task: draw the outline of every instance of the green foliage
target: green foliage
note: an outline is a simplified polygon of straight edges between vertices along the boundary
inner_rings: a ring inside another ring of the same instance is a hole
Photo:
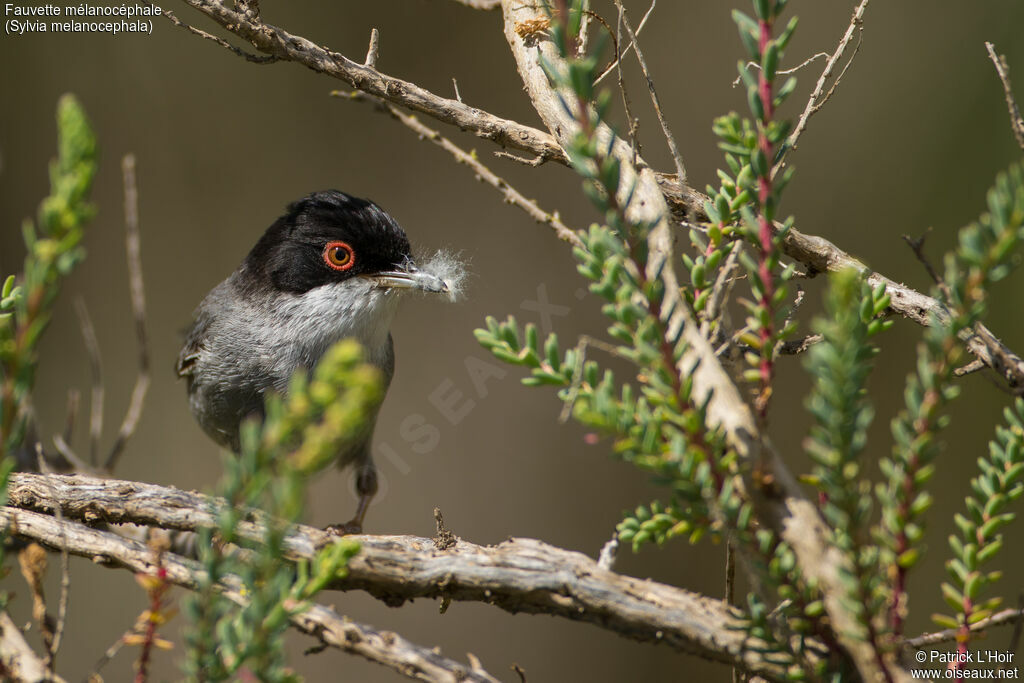
[[[877,533],[896,581],[893,594],[898,598],[905,591],[905,574],[920,560],[924,515],[934,501],[924,487],[936,471],[934,462],[940,448],[938,434],[949,422],[943,408],[959,393],[959,387],[952,383],[953,372],[964,353],[957,338],[985,314],[987,289],[1010,272],[1015,257],[1014,250],[1024,235],[1024,174],[1019,164],[1001,175],[987,196],[989,211],[975,223],[961,229],[957,249],[945,256],[942,286],[936,288],[935,295],[946,303],[948,314],[935,313],[918,349],[917,371],[908,377],[905,393],[906,408],[891,423],[895,444],[892,456],[880,461],[884,481],[878,488],[877,495],[882,505],[882,517]],[[901,607],[895,604],[892,609],[894,626],[897,633],[902,623]]]
[[[359,550],[357,543],[342,538],[321,550],[312,563],[302,562],[297,568],[287,560],[287,531],[302,516],[309,478],[331,464],[338,453],[346,450],[369,422],[382,396],[381,378],[375,368],[361,362],[362,353],[356,341],[344,340],[325,353],[310,381],[301,371],[293,378],[287,397],[268,397],[264,422],[250,421],[242,427],[240,456],[226,459],[226,473],[218,491],[230,504],[217,510],[217,528],[200,533],[200,560],[205,571],[197,595],[187,600],[186,611],[193,625],[186,636],[188,646],[187,673],[211,681],[229,680],[246,666],[264,681],[292,681],[298,679],[286,664],[283,635],[290,618],[309,608],[308,600],[332,580],[345,575],[348,560]],[[261,539],[251,539],[240,529],[254,507],[265,512],[266,533]],[[240,589],[247,603],[240,608],[217,593],[219,583]],[[227,548],[236,545],[246,554]]]
[[[710,189],[709,216],[717,232],[725,233],[727,223],[738,217],[738,234],[752,247],[753,253],[740,252],[740,261],[747,272],[753,299],[741,301],[748,313],[743,341],[750,350],[744,356],[750,368],[743,375],[749,381],[759,383],[760,392],[755,404],[759,418],[765,421],[774,373],[774,359],[778,344],[795,329],[784,324],[788,315],[786,282],[791,276],[791,270],[780,271],[781,244],[793,221],[787,220],[781,230],[774,231],[775,214],[783,191],[791,178],[792,168],[786,169],[776,178],[775,156],[789,133],[790,122],[774,120],[774,111],[794,89],[796,80],[792,77],[776,91],[774,85],[777,67],[796,25],[795,17],[780,37],[773,37],[773,27],[785,5],[784,1],[762,0],[754,3],[756,20],[735,9],[733,17],[752,64],[740,61],[739,69],[753,121],[741,120],[735,113],[716,119],[714,127],[731,173],[718,171],[723,184],[719,190]],[[709,258],[719,249],[712,236],[705,255]]]
[[[996,439],[990,442],[988,456],[978,458],[979,474],[970,481],[973,494],[965,497],[966,513],[953,516],[959,535],[949,535],[949,545],[954,556],[945,563],[952,582],[942,584],[942,595],[956,616],[935,615],[934,621],[945,628],[965,627],[989,616],[1003,602],[998,596],[982,601],[982,592],[1001,578],[1001,572],[985,569],[1003,547],[1003,536],[999,531],[1017,517],[1006,509],[1024,493],[1024,399],[1017,398],[1012,406],[1004,410],[1006,425],[996,427]]]
[[[19,276],[8,275],[0,288],[0,459],[12,453],[21,444],[25,431],[27,417],[23,409],[33,387],[37,363],[36,348],[49,322],[53,304],[59,292],[61,281],[84,256],[82,243],[84,225],[95,213],[88,199],[88,193],[97,169],[95,137],[83,110],[72,95],[64,95],[57,104],[58,157],[50,164],[50,193],[40,204],[37,223],[25,220],[22,229],[27,251],[22,272]]]
[[[39,207],[37,225],[26,219],[22,229],[27,251],[21,275],[3,275],[0,287],[0,506],[6,502],[8,476],[15,466],[15,453],[23,444],[28,416],[25,409],[33,387],[38,360],[36,350],[49,321],[53,304],[59,292],[61,281],[85,255],[81,244],[84,226],[94,213],[87,196],[96,170],[96,141],[83,109],[72,95],[65,95],[58,101],[57,114],[58,157],[50,163],[50,192]],[[0,535],[0,576],[6,571],[3,567],[5,529]],[[0,608],[7,601],[7,592],[0,592]]]
[[[869,530],[872,510],[871,483],[864,475],[860,458],[867,441],[867,432],[874,414],[866,394],[866,383],[872,368],[871,360],[877,352],[869,338],[893,324],[878,318],[889,306],[889,298],[882,287],[871,289],[857,270],[849,269],[832,275],[825,303],[825,317],[816,320],[815,331],[824,338],[810,349],[805,365],[814,382],[806,407],[816,420],[805,445],[814,462],[813,478],[821,493],[823,514],[832,532],[833,543],[844,553],[845,563],[840,570],[847,589],[847,605],[864,627],[862,636],[875,640],[874,617],[882,611],[887,597],[884,576],[880,573],[877,549],[870,542]]]

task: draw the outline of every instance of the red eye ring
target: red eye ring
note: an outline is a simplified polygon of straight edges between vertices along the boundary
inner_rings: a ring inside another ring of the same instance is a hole
[[[346,243],[341,241],[331,241],[325,247],[323,253],[324,260],[328,267],[338,271],[344,271],[352,268],[355,262],[355,257],[353,249]]]

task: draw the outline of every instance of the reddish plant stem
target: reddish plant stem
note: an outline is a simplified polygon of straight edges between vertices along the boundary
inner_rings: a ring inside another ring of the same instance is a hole
[[[759,274],[763,286],[759,302],[763,309],[769,311],[768,322],[760,327],[761,356],[760,367],[761,393],[756,403],[759,421],[766,422],[774,370],[773,356],[774,350],[773,298],[775,286],[770,260],[774,249],[770,210],[773,193],[773,185],[770,171],[766,175],[758,177],[758,201]],[[774,114],[772,81],[767,78],[765,71],[760,69],[758,79],[758,92],[763,110],[758,133],[758,149],[764,155],[770,170],[774,155],[773,145],[767,136],[767,128]],[[772,20],[760,19],[759,24],[759,45],[762,61],[772,37]]]
[[[169,586],[167,579],[167,570],[160,564],[156,570],[155,574],[158,584],[147,591],[150,599],[149,611],[135,677],[135,683],[145,683],[148,679],[148,669],[156,637],[156,633],[163,609],[163,597]]]

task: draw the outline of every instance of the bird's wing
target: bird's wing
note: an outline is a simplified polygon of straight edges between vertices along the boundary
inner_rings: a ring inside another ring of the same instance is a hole
[[[204,343],[210,323],[210,318],[201,308],[187,334],[186,340],[178,356],[175,366],[177,376],[187,378],[192,376],[197,362],[204,350]]]

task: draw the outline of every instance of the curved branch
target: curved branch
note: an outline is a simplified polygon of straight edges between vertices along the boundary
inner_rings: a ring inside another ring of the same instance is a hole
[[[366,536],[355,536],[362,550],[349,562],[349,576],[331,586],[341,590],[363,590],[393,606],[418,597],[487,602],[511,612],[550,614],[593,624],[637,641],[664,643],[677,650],[735,666],[775,681],[784,677],[785,670],[764,659],[732,624],[732,610],[723,602],[666,585],[624,576],[601,568],[589,557],[529,539],[513,539],[489,548],[460,540],[454,546],[440,551],[430,539],[406,536]],[[3,514],[18,522],[17,532],[55,546],[62,544],[52,520],[46,533],[23,526],[18,515],[32,515],[33,522],[59,508],[66,519],[81,520],[87,524],[134,523],[188,531],[215,525],[215,511],[225,501],[169,487],[75,475],[67,476],[15,473],[10,476],[8,506]],[[69,537],[69,552],[102,558],[137,569],[153,555],[142,544],[78,525]],[[291,559],[308,558],[330,537],[320,530],[300,525],[285,540]],[[262,515],[256,511],[239,528],[240,535],[255,542],[263,538]],[[83,533],[103,534],[104,546],[90,545],[80,541]]]
[[[502,146],[529,152],[545,159],[564,160],[564,155],[551,136],[534,128],[498,117],[455,100],[441,97],[415,84],[383,74],[371,66],[355,62],[337,53],[278,27],[264,23],[257,17],[251,17],[212,0],[182,0],[187,4],[209,17],[229,31],[251,43],[257,50],[280,60],[296,62],[316,71],[346,82],[352,87],[395,104],[407,107],[495,142]]]
[[[323,645],[359,655],[416,680],[450,683],[469,681],[480,683],[499,683],[497,679],[475,665],[467,666],[442,656],[436,650],[411,643],[397,634],[354,622],[336,613],[333,609],[317,604],[290,619],[293,627],[318,639]],[[151,573],[155,571],[152,549],[140,542],[40,513],[6,507],[0,510],[0,523],[11,528],[19,536],[32,539],[51,547],[62,547],[70,553],[91,558],[94,562],[110,567],[123,567],[135,573]],[[160,568],[166,571],[168,581],[190,590],[197,589],[197,579],[202,571],[197,562],[169,553],[163,553]],[[229,599],[238,604],[247,604],[242,585],[236,578],[231,577],[217,587]]]

